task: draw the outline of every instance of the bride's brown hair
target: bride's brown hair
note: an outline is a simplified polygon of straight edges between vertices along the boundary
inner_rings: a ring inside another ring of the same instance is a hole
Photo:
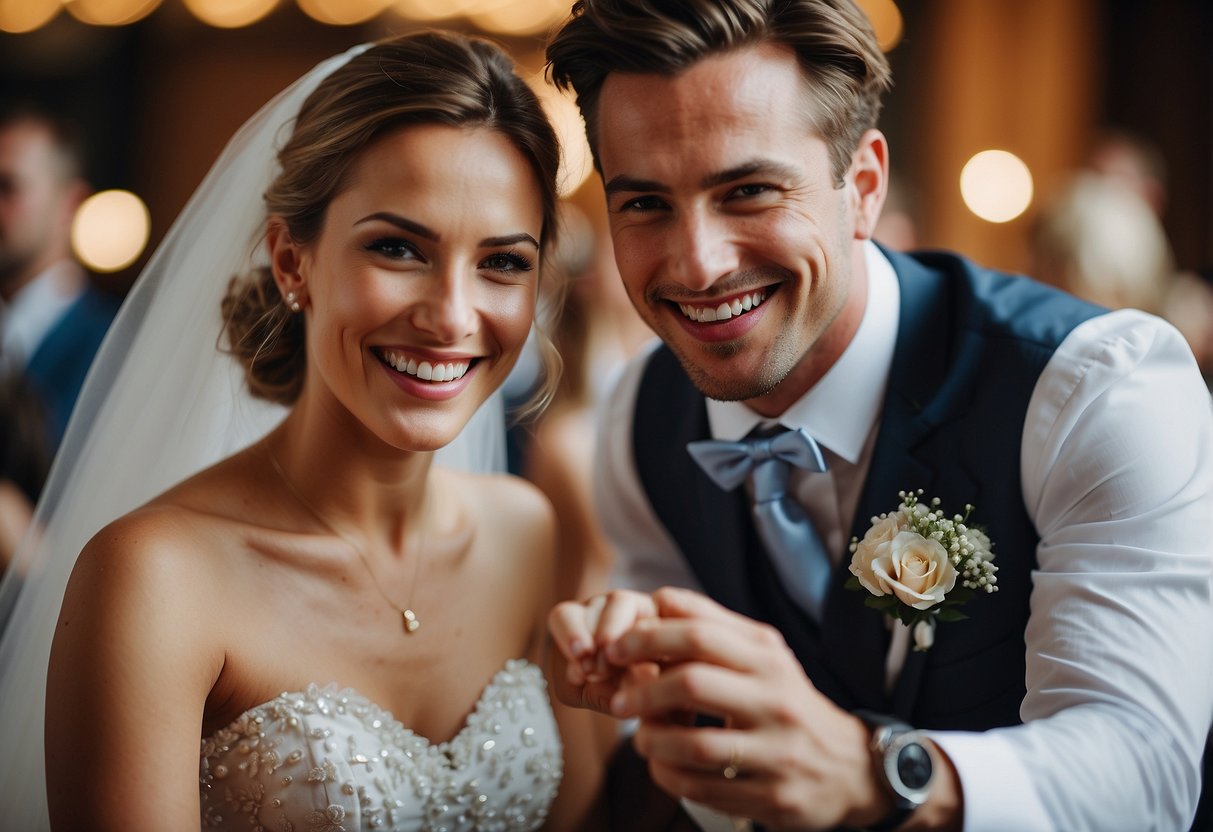
[[[521,152],[533,169],[543,198],[542,252],[548,252],[555,238],[559,144],[534,92],[516,73],[512,62],[499,47],[485,40],[442,32],[425,32],[385,40],[358,55],[325,79],[300,109],[290,139],[278,154],[281,171],[264,195],[268,216],[281,217],[292,240],[307,244],[318,236],[329,204],[343,187],[350,167],[365,149],[387,132],[410,125],[484,126],[503,134]],[[288,310],[267,267],[233,280],[222,303],[228,350],[242,362],[251,393],[261,398],[289,406],[299,397],[305,373],[304,319]],[[547,336],[540,331],[539,343],[545,369],[545,386],[536,397],[540,404],[550,396],[559,374],[560,359]]]

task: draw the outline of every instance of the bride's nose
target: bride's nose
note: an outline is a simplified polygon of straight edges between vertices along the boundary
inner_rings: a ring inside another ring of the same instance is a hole
[[[472,291],[467,276],[456,269],[446,269],[435,273],[423,288],[424,294],[414,307],[412,314],[412,323],[418,330],[431,334],[442,343],[453,343],[476,332],[478,316],[472,297]]]

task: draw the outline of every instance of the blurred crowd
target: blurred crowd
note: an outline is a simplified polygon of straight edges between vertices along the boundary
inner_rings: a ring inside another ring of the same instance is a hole
[[[1108,131],[1096,140],[1085,167],[1075,172],[1045,203],[1033,229],[1031,275],[1108,308],[1133,307],[1161,316],[1175,325],[1190,343],[1206,381],[1213,382],[1213,273],[1209,270],[1177,270],[1163,221],[1167,207],[1167,173],[1164,158],[1145,141],[1122,132]]]

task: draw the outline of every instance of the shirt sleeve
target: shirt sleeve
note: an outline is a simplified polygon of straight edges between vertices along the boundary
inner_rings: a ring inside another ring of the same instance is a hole
[[[594,496],[601,524],[615,552],[615,561],[611,584],[616,587],[652,591],[663,586],[678,586],[697,590],[701,588],[668,531],[656,516],[643,491],[635,465],[632,437],[635,406],[641,379],[652,352],[661,342],[654,342],[651,348],[634,358],[623,370],[603,412],[595,459]]]
[[[1058,349],[1038,381],[1028,409],[1021,450],[1023,497],[1040,536],[1027,633],[1027,693],[1020,709],[1024,725],[981,733],[932,733],[957,769],[965,797],[965,830],[1177,830],[1189,828],[1199,794],[1201,757],[1213,712],[1213,405],[1185,341],[1169,324],[1143,313],[1125,310],[1097,317],[1076,328]]]

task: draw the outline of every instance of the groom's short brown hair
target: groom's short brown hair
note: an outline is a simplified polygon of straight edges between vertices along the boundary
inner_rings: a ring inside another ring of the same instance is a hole
[[[849,0],[576,0],[569,18],[547,46],[548,74],[559,87],[575,90],[596,165],[600,165],[597,146],[598,98],[605,79],[612,72],[675,75],[705,57],[764,42],[785,46],[796,53],[809,90],[815,95],[815,127],[829,145],[833,176],[840,182],[862,134],[876,124],[884,92],[891,86],[891,70],[866,16]]]

